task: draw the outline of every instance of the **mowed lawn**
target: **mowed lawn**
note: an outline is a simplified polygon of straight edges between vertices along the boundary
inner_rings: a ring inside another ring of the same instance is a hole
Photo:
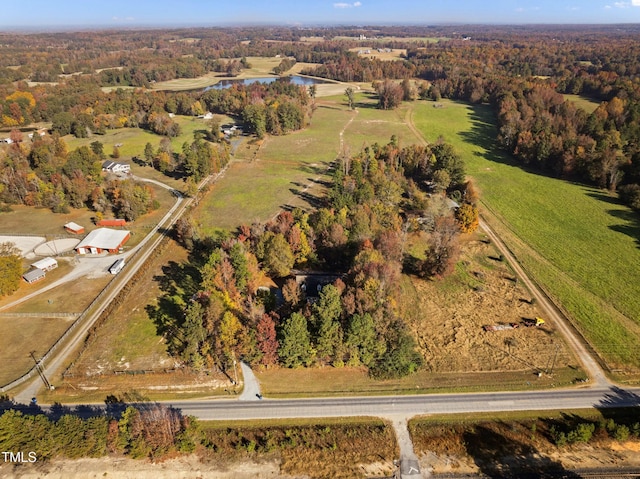
[[[495,142],[496,132],[493,113],[488,106],[473,106],[457,102],[443,101],[444,109],[435,109],[429,101],[416,103],[414,118],[416,126],[430,142],[441,136],[454,145],[466,162],[468,175],[474,178],[480,190],[484,208],[493,218],[492,224],[505,239],[523,265],[570,314],[579,328],[612,369],[638,373],[640,367],[640,218],[606,191],[549,177],[524,170],[498,149]]]

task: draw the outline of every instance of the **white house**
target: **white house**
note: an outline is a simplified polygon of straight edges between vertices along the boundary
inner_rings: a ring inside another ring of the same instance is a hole
[[[102,165],[102,169],[109,172],[116,173],[130,173],[130,165],[128,164],[111,161],[107,160]]]

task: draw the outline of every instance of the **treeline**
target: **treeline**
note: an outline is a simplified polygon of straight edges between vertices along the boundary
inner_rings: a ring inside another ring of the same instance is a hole
[[[201,101],[209,111],[240,116],[243,120],[245,131],[252,133],[261,138],[267,133],[274,135],[280,135],[304,128],[312,114],[311,102],[307,91],[305,87],[293,84],[286,77],[268,84],[254,83],[248,85],[238,84],[226,89],[211,89],[202,94]]]
[[[40,461],[61,457],[73,459],[111,455],[120,455],[135,458],[162,459],[181,452],[191,454],[202,441],[203,437],[195,418],[183,416],[179,410],[154,403],[139,403],[132,407],[121,404],[123,412],[107,403],[107,413],[96,410],[93,417],[83,419],[64,406],[54,405],[49,416],[28,408],[25,414],[4,398],[3,412],[0,416],[0,447],[4,451],[25,451],[24,461],[31,459],[25,453],[30,450],[35,453],[34,461]]]
[[[171,353],[196,370],[215,368],[227,371],[239,357],[255,365],[294,367],[317,365],[350,366],[365,365],[376,378],[400,377],[416,371],[422,364],[414,339],[398,312],[395,297],[402,268],[426,277],[442,276],[450,272],[457,259],[459,232],[473,230],[477,225],[476,196],[472,186],[465,183],[463,163],[450,146],[442,142],[429,146],[399,147],[395,139],[386,145],[371,145],[354,158],[342,158],[337,164],[332,187],[321,208],[310,214],[297,210],[280,213],[273,221],[243,226],[233,235],[213,238],[198,238],[195,227],[183,219],[175,227],[175,238],[192,252],[190,262],[176,267],[165,283],[165,293],[157,305],[147,309],[166,339]],[[428,234],[430,241],[423,259],[412,258],[404,250],[407,234]],[[267,276],[282,285],[282,301],[260,286],[267,282]],[[460,200],[468,214],[458,214],[445,203],[444,192]],[[291,276],[293,268],[323,271],[317,291],[313,275]]]

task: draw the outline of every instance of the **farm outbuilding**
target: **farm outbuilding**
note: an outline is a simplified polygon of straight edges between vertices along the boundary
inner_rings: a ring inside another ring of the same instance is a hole
[[[31,270],[24,274],[23,273],[23,278],[27,283],[31,284],[41,280],[45,278],[46,274],[43,270],[37,268],[32,270]]]
[[[50,257],[47,257],[42,259],[31,264],[31,267],[45,271],[49,271],[58,267],[58,263],[55,259]]]
[[[127,242],[130,237],[130,232],[122,230],[114,230],[106,228],[99,228],[89,233],[75,248],[78,254],[99,254],[103,252],[118,253],[120,248]]]
[[[85,232],[85,228],[82,226],[74,222],[70,222],[66,224],[65,223],[64,227],[67,232],[75,234],[82,234]]]
[[[126,220],[124,219],[102,219],[97,222],[97,226],[119,226],[121,227],[126,226]]]

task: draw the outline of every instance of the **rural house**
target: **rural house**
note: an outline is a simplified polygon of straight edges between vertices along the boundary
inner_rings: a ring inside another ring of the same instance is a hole
[[[130,237],[130,231],[116,230],[105,228],[98,228],[87,235],[75,248],[76,252],[81,255],[86,254],[99,254],[105,252],[114,253],[118,253],[120,248],[127,242]]]
[[[102,164],[103,171],[107,171],[113,173],[130,173],[130,165],[128,164],[115,162],[108,160]]]

